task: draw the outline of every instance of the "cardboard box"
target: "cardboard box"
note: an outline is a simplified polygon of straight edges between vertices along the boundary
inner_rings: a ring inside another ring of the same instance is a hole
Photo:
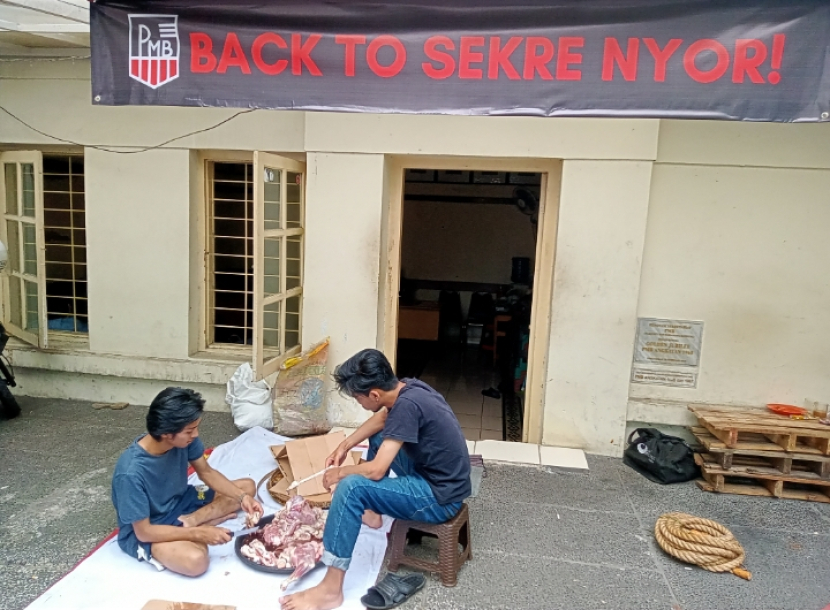
[[[300,480],[324,469],[326,459],[345,439],[345,434],[341,431],[333,433],[290,441],[282,445],[271,446],[272,453],[277,461],[284,476],[271,490],[276,493],[292,496],[298,494],[311,501],[323,503],[331,501],[331,494],[322,485],[323,478],[322,474],[300,485],[292,491],[287,492],[288,487],[296,480]],[[355,465],[359,463],[362,452],[353,450],[346,458],[343,465]]]

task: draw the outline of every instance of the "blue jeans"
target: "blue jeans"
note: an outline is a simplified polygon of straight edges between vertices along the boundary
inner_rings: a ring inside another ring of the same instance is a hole
[[[350,475],[341,480],[336,487],[326,524],[323,538],[324,548],[323,562],[329,566],[344,570],[348,569],[362,522],[362,515],[366,509],[398,519],[412,520],[436,524],[446,522],[457,514],[463,502],[439,504],[426,480],[415,472],[413,465],[402,448],[391,465],[391,469],[395,472],[396,478],[385,477],[376,482],[360,475]],[[370,436],[367,460],[373,460],[382,442],[381,433]]]

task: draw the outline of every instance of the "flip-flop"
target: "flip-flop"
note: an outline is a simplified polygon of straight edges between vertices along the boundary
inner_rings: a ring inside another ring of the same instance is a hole
[[[368,610],[388,610],[396,607],[405,602],[424,587],[426,580],[422,574],[409,574],[402,576],[389,573],[376,585],[369,588],[367,594],[361,597],[361,602]]]
[[[496,389],[491,387],[481,391],[481,394],[487,397],[495,398],[497,399],[501,397],[501,393]]]

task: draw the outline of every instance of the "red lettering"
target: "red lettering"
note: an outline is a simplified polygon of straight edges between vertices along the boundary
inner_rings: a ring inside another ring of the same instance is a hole
[[[669,58],[675,53],[682,43],[682,39],[671,39],[661,51],[654,38],[645,38],[644,42],[647,48],[654,58],[655,62],[655,67],[654,78],[655,82],[664,82],[666,75],[666,68]]]
[[[435,67],[432,63],[426,62],[422,62],[422,69],[427,76],[433,79],[445,79],[452,75],[455,69],[455,61],[452,55],[436,49],[440,45],[449,50],[454,50],[455,46],[452,40],[445,36],[432,36],[425,41],[424,48],[425,55],[434,62],[438,62],[444,66],[440,68]]]
[[[503,69],[508,78],[512,80],[518,80],[520,77],[517,71],[510,61],[510,56],[522,42],[523,37],[511,37],[504,47],[500,47],[501,41],[501,37],[490,37],[490,48],[488,74],[488,79],[498,79],[499,73],[499,66]]]
[[[628,41],[627,53],[624,55],[619,43],[615,38],[606,38],[604,51],[602,73],[602,80],[607,81],[613,80],[615,61],[619,67],[623,77],[627,81],[635,81],[637,76],[637,70],[639,46],[639,39],[635,38],[629,38]]]
[[[350,77],[355,77],[355,66],[356,46],[366,44],[366,37],[358,35],[337,35],[335,38],[335,43],[344,45],[344,75]]]
[[[388,78],[396,76],[403,68],[406,62],[406,49],[399,39],[390,35],[381,35],[374,39],[369,45],[367,49],[367,62],[370,68],[375,74],[384,78]],[[389,46],[393,48],[395,52],[395,60],[388,66],[384,66],[379,63],[377,59],[378,52],[382,46]]]
[[[252,47],[252,54],[253,60],[257,68],[266,75],[277,75],[284,71],[288,65],[288,59],[281,59],[271,64],[267,63],[263,58],[262,54],[263,48],[266,44],[272,44],[281,49],[288,49],[287,45],[284,39],[280,36],[271,32],[267,32],[258,36],[254,41]]]
[[[764,78],[759,74],[758,68],[765,60],[767,56],[767,47],[762,41],[755,39],[737,39],[736,44],[732,80],[736,83],[743,83],[745,74],[748,75],[752,83],[761,84],[765,83]],[[751,48],[754,52],[750,58],[748,52]]]
[[[221,74],[226,73],[229,67],[238,67],[245,74],[251,74],[251,70],[236,33],[230,32],[226,37],[221,58],[218,65],[217,72]]]
[[[543,80],[552,80],[553,77],[546,65],[554,57],[554,45],[550,39],[543,37],[529,37],[526,39],[525,52],[525,58],[523,70],[523,78],[526,80],[533,80],[537,71]],[[537,54],[537,50],[540,46],[542,50],[541,54]]]
[[[781,76],[779,71],[783,60],[783,56],[786,36],[782,34],[774,34],[773,40],[771,64],[772,70],[768,76],[768,80],[771,84],[776,85],[781,81]]]
[[[482,69],[470,67],[472,63],[483,63],[483,53],[471,51],[473,47],[484,47],[484,37],[476,37],[462,36],[460,40],[459,65],[458,76],[462,79],[482,79]]]
[[[573,53],[570,51],[572,47],[584,47],[584,37],[561,37],[559,40],[559,54],[557,59],[556,74],[557,80],[581,80],[582,73],[580,69],[571,69],[569,65],[582,63],[582,53]]]
[[[310,35],[305,43],[302,43],[302,38],[301,34],[293,33],[291,43],[292,74],[297,75],[301,75],[303,71],[303,64],[308,69],[309,73],[315,76],[322,76],[322,73],[317,65],[311,57],[311,53],[317,43],[321,40],[322,36],[316,34]]]
[[[727,71],[729,64],[729,55],[727,49],[718,41],[711,39],[704,39],[695,42],[688,48],[684,55],[684,67],[691,78],[697,82],[704,83],[710,83],[722,77]],[[717,58],[717,62],[715,66],[708,71],[699,70],[696,65],[695,60],[699,54],[707,51],[714,52]]]
[[[209,73],[216,69],[217,61],[215,56],[212,52],[212,39],[205,33],[195,32],[190,34],[191,60],[191,66],[190,68],[192,73]]]

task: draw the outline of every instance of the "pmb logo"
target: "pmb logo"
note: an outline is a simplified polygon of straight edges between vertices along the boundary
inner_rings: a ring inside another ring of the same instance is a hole
[[[180,47],[176,15],[129,15],[130,30],[129,57],[131,78],[155,89],[179,77],[179,59]]]

